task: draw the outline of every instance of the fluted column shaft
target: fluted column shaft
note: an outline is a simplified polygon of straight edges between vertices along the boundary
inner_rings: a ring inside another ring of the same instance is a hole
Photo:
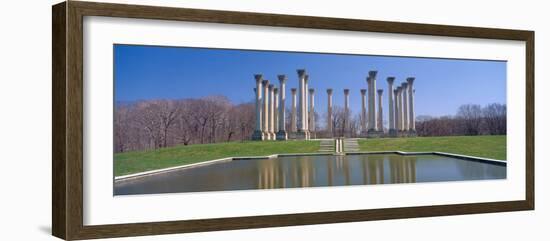
[[[387,78],[388,86],[388,107],[389,105],[388,111],[389,131],[391,132],[395,131],[395,121],[394,111],[393,88],[393,83],[395,78],[393,77],[389,77]]]
[[[378,89],[377,93],[378,93],[378,104],[377,123],[377,131],[382,132],[383,132],[383,103],[382,101],[383,89]]]
[[[269,136],[269,81],[267,80],[263,80],[262,83],[264,91],[263,106],[263,120],[262,125],[263,123],[263,128],[264,136],[265,136],[267,140]]]
[[[286,123],[286,105],[285,107],[286,99],[286,80],[287,80],[285,75],[279,75],[278,78],[280,82],[279,95],[278,123],[278,127],[277,140],[287,140]]]
[[[403,113],[403,89],[400,85],[398,89],[399,91],[399,130],[402,131],[403,131]]]
[[[367,106],[366,98],[366,94],[367,90],[366,89],[362,89],[360,90],[361,94],[361,133],[365,133],[367,130],[367,117],[366,104]]]
[[[306,101],[305,96],[306,98],[305,87],[305,70],[298,70],[299,80],[299,88],[298,92],[299,97],[298,118],[298,131],[303,132],[307,131],[306,130],[306,120],[307,120],[305,115],[306,109]]]
[[[304,130],[306,130],[306,133],[310,132],[309,131],[309,91],[308,93],[309,86],[309,76],[307,73],[304,78],[304,89],[305,97],[304,95],[305,102],[304,106],[305,106],[304,116],[305,122],[305,126]],[[306,135],[306,139],[308,139],[308,135],[307,133]]]
[[[268,139],[273,140],[274,138],[274,125],[275,117],[274,119],[275,108],[274,87],[271,83],[269,86],[269,129],[270,138]]]
[[[291,108],[291,120],[290,131],[294,133],[297,131],[297,105],[296,107],[297,101],[296,93],[297,89],[292,87],[291,92],[292,103]]]
[[[311,132],[315,131],[315,106],[314,102],[315,100],[314,95],[315,93],[314,89],[309,89],[309,124],[308,122],[309,131]]]
[[[405,82],[406,83],[402,83],[403,105],[403,130],[406,131],[408,130],[409,124],[408,117],[409,119],[408,106],[408,99],[407,88],[408,84]]]
[[[262,131],[262,110],[261,106],[262,98],[262,75],[255,75],[256,82],[255,95],[256,99],[255,104],[256,116],[256,120],[255,131],[260,132]]]
[[[415,129],[415,119],[414,102],[414,98],[413,85],[415,78],[411,77],[407,78],[408,87],[409,107],[409,131],[413,132],[417,131]]]
[[[398,99],[398,90],[396,89],[393,90],[394,98],[393,106],[394,110],[394,126],[395,130],[398,130],[399,128],[399,116]]]
[[[331,89],[327,89],[328,102],[327,105],[327,130],[330,136],[332,136],[333,131],[332,126],[333,119],[332,112],[332,94],[333,90]]]
[[[274,99],[274,133],[277,133],[279,130],[279,92],[278,88],[274,87],[273,91]]]
[[[369,71],[369,77],[367,78],[368,88],[368,117],[369,115],[368,122],[368,130],[371,131],[369,130],[375,131],[377,126],[376,113],[375,97],[376,93],[376,77],[377,71]]]
[[[345,122],[344,131],[344,135],[345,137],[346,130],[349,126],[350,117],[349,108],[349,89],[344,89],[344,111],[345,119],[344,124]]]

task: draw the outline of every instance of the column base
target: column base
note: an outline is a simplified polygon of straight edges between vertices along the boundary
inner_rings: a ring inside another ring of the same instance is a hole
[[[402,130],[398,131],[398,136],[401,137],[408,137],[409,135],[408,131],[406,130]]]
[[[367,138],[378,138],[382,136],[380,135],[384,133],[379,131],[378,131],[374,129],[369,129],[367,132]]]
[[[295,139],[300,140],[308,140],[309,138],[309,132],[305,131],[299,131],[295,133]]]
[[[297,132],[290,132],[287,134],[288,138],[288,139],[292,140],[296,139],[296,134],[295,133]]]
[[[261,131],[256,131],[258,130],[254,131],[253,135],[252,136],[252,140],[264,140],[265,136],[263,132]]]
[[[287,140],[288,138],[287,132],[283,130],[279,130],[277,133],[276,138],[276,140]]]
[[[398,135],[398,131],[395,129],[390,129],[388,133],[388,136],[391,137],[397,137]]]

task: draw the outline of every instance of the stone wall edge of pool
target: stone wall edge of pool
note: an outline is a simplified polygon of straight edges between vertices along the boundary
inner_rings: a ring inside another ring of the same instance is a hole
[[[291,154],[276,154],[265,156],[232,157],[223,158],[201,162],[154,170],[119,176],[115,176],[115,182],[123,181],[148,176],[168,172],[182,169],[195,167],[213,164],[223,162],[227,162],[237,160],[270,159],[280,157],[305,156],[323,156],[338,155],[335,153],[293,153]],[[489,163],[503,166],[507,166],[506,161],[493,159],[449,153],[443,152],[414,152],[392,151],[374,151],[370,152],[366,151],[367,152],[348,152],[343,154],[346,155],[378,154],[388,154],[411,155],[438,155],[463,159],[465,160]]]

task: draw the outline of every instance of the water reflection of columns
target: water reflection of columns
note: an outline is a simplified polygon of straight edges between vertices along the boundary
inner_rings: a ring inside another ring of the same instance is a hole
[[[384,182],[384,158],[383,160],[382,158],[377,160],[377,164],[378,180],[378,184],[383,184]]]
[[[363,158],[363,180],[365,184],[383,184],[384,182],[384,162],[383,155],[379,156],[376,155],[372,156],[364,155]]]
[[[368,156],[366,155],[361,155],[362,162],[363,179],[363,184],[367,185],[368,183],[369,185],[368,172]]]
[[[410,170],[410,182],[416,183],[416,165],[417,157],[415,156],[411,156],[409,160]]]
[[[344,160],[343,163],[343,168],[345,180],[345,184],[348,185],[352,184],[351,183],[351,180],[349,160]],[[344,158],[343,156],[342,158]]]
[[[333,186],[333,171],[334,173],[333,166],[333,161],[329,158],[328,157],[326,162],[327,164],[327,169],[328,179],[327,177],[328,186]]]
[[[395,157],[394,155],[389,155],[389,159],[390,175],[390,183],[398,183],[397,167]]]
[[[313,169],[311,159],[312,158],[308,156],[304,156],[301,158],[299,158],[300,168],[301,183],[301,187],[309,187],[313,185],[314,185],[313,178]]]
[[[368,165],[369,180],[369,184],[377,184],[377,179],[378,179],[376,175],[377,174],[376,169],[376,162],[373,160],[369,160]]]
[[[393,154],[390,158],[390,162],[392,179],[392,183],[416,183],[416,160],[417,160],[416,156],[408,156],[402,155],[398,156]]]

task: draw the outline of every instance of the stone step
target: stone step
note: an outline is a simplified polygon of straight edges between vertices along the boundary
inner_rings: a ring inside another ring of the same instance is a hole
[[[335,148],[335,141],[333,140],[329,140],[325,139],[320,141],[320,145],[319,152],[334,152]]]
[[[357,141],[357,139],[344,139],[344,151],[347,152],[355,152],[360,150],[359,145]]]

